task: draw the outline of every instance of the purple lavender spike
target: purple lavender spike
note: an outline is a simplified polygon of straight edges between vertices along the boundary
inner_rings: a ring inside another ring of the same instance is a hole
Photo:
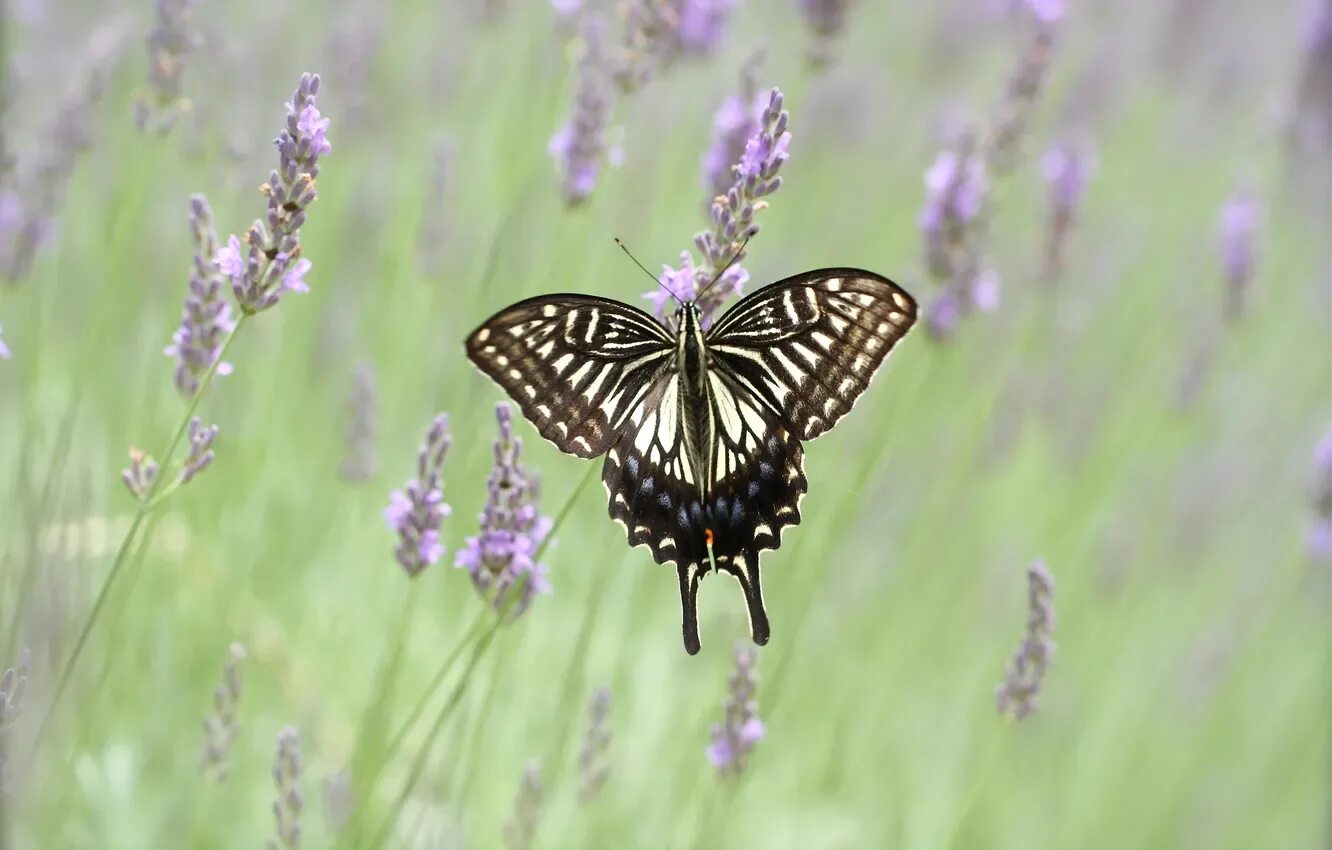
[[[729,679],[729,692],[725,703],[722,723],[713,724],[707,756],[720,776],[738,777],[746,769],[750,752],[756,744],[764,738],[767,729],[759,718],[756,695],[758,654],[754,647],[738,643],[734,649],[735,668]]]
[[[417,476],[390,494],[390,505],[382,512],[390,528],[398,534],[399,542],[394,555],[410,577],[414,577],[442,557],[444,550],[440,536],[441,523],[452,511],[443,498],[442,465],[451,442],[447,415],[439,414],[435,419],[418,453]]]
[[[582,36],[582,55],[578,62],[576,91],[571,118],[549,139],[548,152],[562,172],[561,193],[568,206],[578,206],[589,197],[595,187],[603,159],[614,159],[615,155],[608,147],[607,130],[612,107],[611,90],[605,67],[603,25],[599,15],[588,14],[583,21]]]
[[[218,359],[226,337],[234,328],[229,304],[223,297],[222,287],[224,278],[212,260],[219,250],[212,220],[212,211],[203,195],[197,194],[191,197],[190,225],[194,236],[195,250],[188,283],[189,291],[185,301],[181,323],[163,353],[176,359],[175,383],[179,392],[188,400],[198,392],[201,378]],[[225,361],[217,364],[216,375],[231,375],[232,365]]]
[[[729,298],[740,294],[750,275],[739,262],[744,256],[743,245],[760,231],[753,217],[768,204],[763,199],[781,186],[780,169],[787,159],[791,135],[787,128],[790,116],[783,108],[783,97],[779,88],[770,90],[757,128],[746,141],[745,148],[731,169],[732,182],[725,192],[717,195],[710,208],[712,227],[695,235],[694,244],[703,256],[702,265],[696,265],[691,254],[683,252],[680,268],[664,266],[660,281],[682,300],[694,300],[706,288],[697,305],[705,325],[709,325],[714,312]],[[653,301],[655,314],[663,320],[671,303],[670,297],[659,288],[643,296]]]
[[[1052,279],[1058,276],[1063,269],[1065,248],[1070,232],[1076,221],[1086,187],[1096,169],[1096,159],[1088,140],[1066,140],[1050,148],[1041,159],[1041,169],[1048,188],[1049,218],[1045,264],[1045,277]]]
[[[332,151],[327,135],[329,119],[322,117],[315,103],[320,81],[318,75],[303,74],[287,110],[285,126],[275,141],[278,152],[278,167],[261,189],[268,198],[265,219],[255,221],[242,239],[232,235],[214,257],[218,270],[230,279],[233,293],[240,308],[247,315],[274,307],[286,292],[307,292],[305,277],[313,264],[301,255],[299,232],[306,219],[306,209],[317,199],[316,180],[320,170],[319,159]]]
[[[1055,626],[1054,593],[1054,578],[1042,560],[1037,560],[1028,569],[1028,617],[1026,634],[1010,663],[1005,680],[998,687],[995,693],[996,705],[999,713],[1021,720],[1036,710],[1039,696],[1048,667],[1055,651],[1053,632]]]
[[[183,95],[183,76],[188,57],[202,42],[201,34],[191,25],[195,0],[158,0],[155,4],[156,23],[147,38],[148,68],[148,88],[151,94],[141,93],[135,98],[135,122],[139,129],[165,135],[172,129],[179,114],[190,108],[189,100]]]
[[[455,558],[455,566],[467,569],[477,590],[499,610],[509,606],[511,616],[516,618],[526,612],[537,595],[551,592],[545,565],[535,560],[553,525],[551,519],[538,513],[539,480],[524,469],[520,461],[522,442],[512,432],[512,410],[508,404],[502,403],[495,408],[499,434],[494,446],[494,462],[488,483],[488,500],[480,516],[480,533],[468,538]],[[508,592],[514,585],[521,585],[520,597],[512,602],[507,600]]]
[[[1218,224],[1218,238],[1222,269],[1227,289],[1225,315],[1234,320],[1243,314],[1256,267],[1257,245],[1263,214],[1262,208],[1256,197],[1247,191],[1240,190],[1234,193],[1221,208]]]

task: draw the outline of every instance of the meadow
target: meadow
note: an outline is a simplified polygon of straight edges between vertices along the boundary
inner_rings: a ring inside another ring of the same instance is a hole
[[[1311,848],[1328,846],[1332,748],[1332,9],[1325,3],[954,0],[938,4],[698,0],[217,3],[12,0],[4,6],[0,139],[0,627],[0,808],[0,847],[27,848],[1019,848]],[[534,294],[577,291],[642,305],[653,285],[612,240],[672,281],[703,230],[775,87],[782,95],[788,154],[741,261],[751,289],[810,268],[853,265],[888,275],[919,299],[923,315],[847,419],[807,448],[803,523],[762,559],[772,641],[752,647],[739,586],[714,576],[700,586],[701,654],[682,650],[676,578],[608,520],[599,463],[564,456],[514,415],[524,519],[488,504],[502,392],[465,359],[463,339],[493,312]],[[418,471],[419,447],[442,412],[451,438],[437,479],[447,511],[385,512]],[[496,611],[458,559],[485,514],[513,537],[512,563],[489,552],[479,581],[514,583]],[[209,360],[169,355],[192,275],[200,289],[193,334],[212,333]],[[279,201],[257,258],[243,240],[279,189]]]

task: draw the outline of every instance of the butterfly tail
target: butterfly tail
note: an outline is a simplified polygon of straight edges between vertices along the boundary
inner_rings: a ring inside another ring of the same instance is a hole
[[[703,572],[702,565],[695,563],[678,566],[678,571],[682,610],[682,633],[684,646],[688,654],[697,655],[702,647],[699,635],[697,613],[697,600],[698,586]]]

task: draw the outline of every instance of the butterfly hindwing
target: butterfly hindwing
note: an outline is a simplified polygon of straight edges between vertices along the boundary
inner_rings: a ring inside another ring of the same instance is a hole
[[[601,456],[618,440],[621,420],[642,399],[658,373],[667,367],[674,342],[663,327],[642,311],[619,302],[579,295],[553,295],[524,300],[495,315],[470,335],[465,345],[469,357],[481,370],[504,388],[542,435],[561,450],[585,458]]]
[[[793,433],[802,439],[812,439],[827,431],[851,409],[897,342],[907,333],[917,318],[917,304],[909,294],[883,276],[857,269],[837,268],[805,273],[757,290],[733,306],[709,331],[706,343],[713,363],[781,415]]]
[[[683,638],[687,651],[694,655],[700,648],[696,608],[698,583],[714,566],[736,577],[745,595],[753,640],[765,644],[770,634],[758,569],[758,551],[780,547],[782,529],[799,522],[799,502],[806,490],[801,443],[749,393],[718,374],[710,375],[707,403],[716,428],[713,452],[703,478],[692,466],[684,445],[684,425],[678,373],[664,374],[638,407],[626,417],[624,436],[608,453],[602,472],[612,518],[624,524],[630,545],[648,545],[655,562],[676,564],[681,592]]]

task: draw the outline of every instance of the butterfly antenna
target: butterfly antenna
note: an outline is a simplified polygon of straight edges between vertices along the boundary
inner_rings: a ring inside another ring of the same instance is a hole
[[[666,290],[677,303],[680,303],[680,298],[655,275],[649,270],[632,254],[624,243],[618,237],[614,237],[614,241],[635,264],[647,275],[653,279],[656,284]]]
[[[695,302],[702,298],[705,293],[718,283],[727,270],[738,261],[743,254],[750,238],[748,235],[726,264],[700,292],[695,297]]]

